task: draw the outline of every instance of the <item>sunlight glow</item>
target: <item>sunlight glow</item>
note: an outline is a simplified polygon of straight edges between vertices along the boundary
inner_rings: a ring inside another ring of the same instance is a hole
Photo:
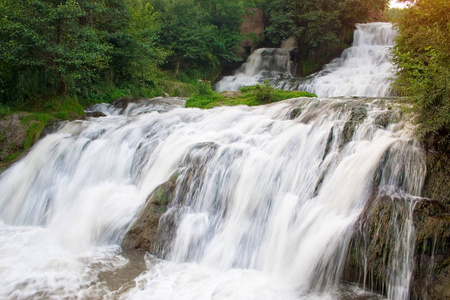
[[[391,0],[389,3],[389,7],[392,8],[406,8],[407,6],[407,4],[402,2],[398,2],[397,0]]]

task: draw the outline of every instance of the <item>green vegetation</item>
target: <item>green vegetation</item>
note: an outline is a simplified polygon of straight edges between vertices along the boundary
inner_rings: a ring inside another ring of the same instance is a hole
[[[198,92],[195,82],[199,79],[213,81],[220,73],[222,66],[239,60],[240,27],[245,8],[252,0],[216,0],[212,1],[196,0],[108,0],[104,1],[86,0],[27,0],[21,1],[1,0],[0,8],[0,114],[6,114],[9,108],[17,110],[46,106],[51,99],[61,97],[71,97],[86,106],[99,102],[109,102],[118,97],[130,96],[137,97],[152,97],[168,93],[175,96],[187,96]]]
[[[243,87],[239,92],[226,92],[218,93],[210,90],[202,94],[190,98],[186,103],[186,107],[194,107],[206,109],[218,106],[231,106],[240,105],[255,106],[297,97],[318,97],[314,94],[301,91],[288,91],[273,89],[267,82],[266,84]]]
[[[411,109],[415,116],[415,120],[418,125],[417,132],[427,148],[441,151],[445,153],[450,153],[450,70],[450,35],[449,28],[450,2],[446,0],[417,0],[411,7],[402,11],[401,16],[396,18],[396,25],[399,32],[394,49],[394,61],[398,67],[396,87],[401,95],[407,97],[412,104]]]
[[[244,10],[244,1],[236,0],[160,0],[155,2],[155,8],[160,12],[162,28],[160,39],[162,44],[167,46],[171,52],[168,58],[168,67],[178,75],[182,69],[191,77],[213,80],[219,75],[221,66],[227,63],[235,62],[241,60],[238,55],[240,36],[240,27]]]
[[[17,112],[6,106],[0,105],[0,171],[7,167],[11,163],[21,156],[25,152],[32,147],[35,142],[40,138],[45,128],[60,120],[70,120],[79,119],[84,117],[84,111],[82,107],[75,98],[70,98],[54,97],[46,101],[41,101],[31,102],[28,107],[18,106],[22,112]]]
[[[109,90],[124,88],[138,89],[143,86],[147,86],[155,74],[158,64],[163,63],[169,52],[156,44],[160,27],[152,8],[146,1],[137,0],[133,1],[111,0],[99,2],[90,0],[80,1],[29,0],[21,1],[4,0],[0,2],[1,19],[0,26],[0,104],[21,108],[36,105],[46,105],[47,100],[57,97],[95,98]]]
[[[16,110],[36,106],[45,106],[48,101],[56,97],[71,97],[86,106],[98,102],[108,102],[120,96],[151,97],[166,93],[186,96],[197,92],[195,82],[200,79],[212,82],[219,76],[222,69],[241,60],[240,43],[245,37],[241,35],[241,25],[246,8],[260,5],[267,19],[266,44],[279,43],[283,38],[294,37],[298,39],[303,65],[298,68],[308,73],[320,67],[321,63],[340,50],[351,37],[355,22],[365,21],[370,11],[383,9],[387,0],[306,1],[280,0],[107,0],[103,1],[87,0],[1,0],[0,8],[0,105]],[[173,85],[166,82],[174,82],[180,87],[172,92],[165,89]],[[3,107],[0,112],[5,113]]]

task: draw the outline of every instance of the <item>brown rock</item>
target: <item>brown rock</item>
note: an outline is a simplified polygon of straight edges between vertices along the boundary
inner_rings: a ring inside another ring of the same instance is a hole
[[[177,175],[173,175],[171,179],[158,187],[150,194],[146,201],[144,209],[142,210],[137,219],[133,222],[122,243],[122,249],[137,249],[144,250],[153,254],[161,254],[166,245],[170,240],[171,235],[175,232],[169,229],[167,223],[174,225],[174,222],[168,222],[170,218],[171,214],[167,214],[165,226],[160,226],[160,222],[161,218],[167,211],[168,206],[175,196]]]

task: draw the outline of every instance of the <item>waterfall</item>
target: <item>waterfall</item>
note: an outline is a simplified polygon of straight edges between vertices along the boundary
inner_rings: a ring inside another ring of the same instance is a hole
[[[343,51],[340,57],[333,60],[323,67],[321,71],[306,78],[296,78],[283,67],[281,72],[270,72],[261,62],[268,60],[260,53],[270,53],[276,51],[272,49],[260,49],[252,54],[242,68],[236,71],[235,76],[227,76],[217,83],[216,90],[221,91],[230,90],[234,91],[238,90],[243,86],[261,83],[266,79],[277,88],[287,90],[303,90],[314,93],[321,97],[353,96],[380,97],[390,96],[390,87],[391,79],[394,75],[393,66],[390,61],[390,49],[394,44],[393,40],[395,33],[390,23],[370,23],[366,24],[357,24],[354,34],[354,40],[351,47]],[[256,70],[248,73],[247,69]]]
[[[419,195],[424,176],[422,151],[389,103],[383,100],[336,100],[300,98],[258,107],[226,107],[204,110],[163,106],[129,104],[125,110],[106,105],[96,106],[107,116],[71,122],[38,142],[24,158],[0,175],[0,298],[94,298],[151,299],[351,299],[380,296],[342,284],[342,275],[354,227],[368,202],[379,191]],[[144,206],[148,197],[158,186],[176,177],[176,192],[161,220],[172,214],[175,231],[161,257],[147,255],[143,273],[118,277],[113,275],[130,264],[137,265],[119,246],[127,230]],[[402,264],[405,248],[403,243],[396,251],[398,258],[391,265],[404,275],[411,272],[409,262]],[[402,284],[395,275],[389,293],[397,300],[402,292],[394,289]]]
[[[215,89],[219,91],[238,91],[241,87],[255,85],[259,83],[264,83],[265,78],[275,78],[279,79],[284,78],[293,78],[294,70],[294,64],[291,59],[290,49],[281,48],[261,48],[256,50],[249,56],[247,60],[236,72],[236,76],[226,76],[220,81],[215,84]]]

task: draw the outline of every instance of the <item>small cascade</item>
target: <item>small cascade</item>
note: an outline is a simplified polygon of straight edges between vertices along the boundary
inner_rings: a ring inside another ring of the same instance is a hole
[[[417,202],[414,198],[410,198],[408,202],[404,202],[405,213],[403,223],[400,224],[396,223],[394,225],[395,235],[394,237],[397,241],[393,243],[393,249],[391,265],[387,267],[392,271],[387,281],[388,284],[387,289],[387,293],[388,299],[393,299],[406,300],[410,299],[410,283],[413,267],[414,245],[414,237],[413,213],[414,207]],[[391,220],[399,220],[398,215],[393,215]]]
[[[252,66],[259,73],[244,73],[240,68],[234,76],[227,76],[217,83],[216,87],[217,91],[232,90],[238,90],[243,86],[262,83],[266,79],[278,89],[291,90],[302,90],[314,93],[321,97],[355,96],[374,97],[385,97],[391,95],[390,85],[393,75],[393,66],[390,60],[390,49],[394,44],[395,33],[390,23],[370,23],[366,24],[357,24],[354,34],[354,40],[351,47],[343,51],[340,57],[333,60],[323,67],[321,71],[306,78],[296,78],[289,73],[264,73],[264,65]],[[246,64],[258,64],[259,60],[248,60]]]
[[[256,50],[249,56],[247,60],[236,72],[236,76],[226,76],[220,81],[215,84],[215,89],[219,91],[238,91],[241,87],[264,83],[265,78],[292,78],[295,73],[294,63],[291,57],[292,50],[288,48],[261,48]]]
[[[351,240],[357,223],[378,191],[390,191],[410,197],[418,196],[425,176],[422,151],[394,110],[381,100],[350,100],[301,98],[259,107],[224,107],[207,110],[155,106],[153,102],[131,103],[120,109],[104,105],[96,106],[107,116],[68,123],[57,132],[42,139],[29,154],[0,176],[0,298],[96,298],[151,299],[348,299],[382,298],[367,291],[355,289],[344,284],[342,279]],[[145,211],[162,215],[159,226],[168,230],[158,259],[147,254],[145,271],[126,280],[114,289],[107,278],[130,263],[119,247],[128,230],[155,193],[160,193],[159,205]],[[385,284],[392,299],[404,299],[411,270],[411,247],[406,246],[415,234],[399,222],[396,227],[401,244],[386,269],[392,271]],[[174,197],[161,192],[160,185],[170,186]],[[161,209],[164,201],[167,209]]]

